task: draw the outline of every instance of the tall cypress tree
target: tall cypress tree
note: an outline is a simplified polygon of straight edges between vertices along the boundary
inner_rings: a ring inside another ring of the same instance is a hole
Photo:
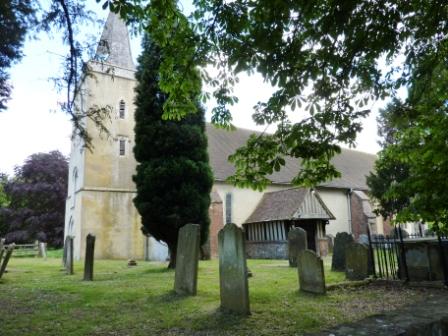
[[[177,247],[178,231],[184,225],[190,223],[199,224],[201,228],[201,242],[205,243],[208,237],[209,223],[208,209],[210,202],[210,193],[213,182],[211,170],[208,162],[207,141],[205,132],[204,109],[197,102],[197,112],[179,121],[167,120],[162,120],[163,105],[167,97],[160,89],[158,83],[158,72],[160,61],[160,55],[158,47],[146,36],[143,41],[143,52],[139,59],[139,64],[136,75],[138,82],[136,89],[135,134],[135,142],[134,153],[138,163],[136,175],[132,176],[137,188],[137,195],[134,199],[134,203],[142,218],[142,229],[145,234],[150,234],[156,239],[166,243],[170,251],[171,258],[169,267],[174,267]]]

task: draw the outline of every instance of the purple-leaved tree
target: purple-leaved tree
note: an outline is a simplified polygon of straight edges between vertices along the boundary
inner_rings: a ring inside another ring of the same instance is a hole
[[[39,153],[29,156],[23,165],[15,168],[15,176],[9,179],[4,185],[4,191],[8,200],[8,204],[0,208],[0,222],[2,222],[0,236],[4,236],[8,242],[24,243],[36,240],[47,242],[50,246],[57,247],[62,246],[64,225],[65,201],[67,193],[68,165],[67,159],[58,151],[53,151],[48,153]]]

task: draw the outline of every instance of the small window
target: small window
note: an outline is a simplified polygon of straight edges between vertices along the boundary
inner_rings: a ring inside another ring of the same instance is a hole
[[[120,139],[119,142],[119,152],[120,156],[124,156],[126,152],[126,140],[124,139]]]
[[[125,117],[125,104],[124,100],[121,100],[119,104],[119,115],[120,119],[124,119]]]

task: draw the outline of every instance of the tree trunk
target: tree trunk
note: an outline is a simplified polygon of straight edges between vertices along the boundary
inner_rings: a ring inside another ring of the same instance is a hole
[[[170,245],[168,246],[169,250],[170,260],[168,266],[169,269],[175,269],[176,265],[176,258],[177,250],[177,246],[170,246]]]

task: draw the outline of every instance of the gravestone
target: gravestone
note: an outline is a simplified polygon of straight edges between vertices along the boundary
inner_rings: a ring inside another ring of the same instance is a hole
[[[358,243],[365,245],[368,245],[369,243],[368,235],[366,234],[360,234],[358,238]]]
[[[47,258],[46,247],[47,244],[43,242],[39,242],[38,245],[38,256],[41,257],[45,259]]]
[[[66,267],[67,255],[67,251],[69,236],[67,235],[65,239],[64,245],[63,248],[63,252],[62,263],[63,267]]]
[[[346,278],[349,280],[361,280],[366,279],[369,275],[369,254],[368,247],[363,244],[357,243],[353,243],[346,246]]]
[[[0,278],[2,277],[5,271],[8,264],[10,258],[12,254],[15,247],[15,244],[13,243],[6,247],[5,252],[5,256],[2,262],[0,262]]]
[[[177,294],[186,295],[196,295],[197,289],[197,284],[198,266],[200,247],[200,226],[196,224],[187,224],[179,230],[177,249],[174,289]]]
[[[0,239],[0,264],[1,266],[1,261],[5,251],[5,239]]]
[[[218,238],[219,264],[220,286],[221,309],[243,315],[250,315],[248,283],[243,230],[232,223],[228,223],[219,231]]]
[[[333,253],[334,247],[334,236],[330,234],[329,234],[325,236],[328,240],[328,251],[330,254]]]
[[[307,249],[307,234],[305,230],[301,228],[295,227],[297,228],[291,228],[288,233],[288,251],[289,267],[297,267],[297,257],[299,252]]]
[[[313,293],[318,294],[325,294],[326,291],[325,286],[325,281],[324,268],[322,259],[318,257],[314,251],[306,249],[298,253],[298,269],[299,283],[300,291]]]
[[[73,255],[74,251],[73,246],[73,237],[71,236],[67,236],[68,239],[66,239],[66,250],[67,248],[66,257],[65,267],[66,269],[66,274],[70,275],[74,274],[73,267]]]
[[[345,232],[341,232],[336,234],[334,241],[333,255],[332,260],[332,271],[339,271],[344,272],[346,267],[345,257],[345,253],[346,247],[354,241],[352,236]]]
[[[93,281],[93,275],[94,257],[95,239],[97,238],[89,233],[86,238],[86,248],[85,255],[84,276],[84,280],[87,281]]]

